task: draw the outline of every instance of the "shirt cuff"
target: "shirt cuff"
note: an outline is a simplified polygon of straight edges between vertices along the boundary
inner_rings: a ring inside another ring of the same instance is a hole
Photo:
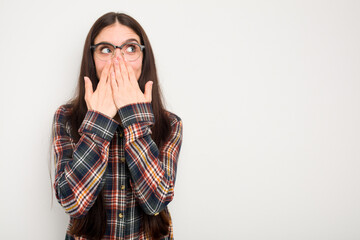
[[[79,133],[86,133],[95,134],[100,137],[110,142],[111,141],[118,126],[118,123],[114,120],[108,116],[97,111],[93,110],[88,110],[82,123],[79,129]]]
[[[155,122],[155,118],[153,112],[151,103],[147,102],[143,102],[141,103],[137,103],[129,104],[120,108],[119,108],[118,112],[123,126],[125,128],[134,123],[138,123],[145,122],[150,123],[152,126]]]

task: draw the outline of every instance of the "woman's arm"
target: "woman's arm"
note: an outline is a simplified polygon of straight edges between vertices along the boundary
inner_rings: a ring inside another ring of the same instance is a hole
[[[173,198],[174,194],[174,187],[176,175],[177,163],[182,141],[182,121],[178,117],[171,122],[171,133],[166,143],[159,149],[155,142],[151,139],[151,126],[155,123],[154,115],[152,110],[151,103],[135,103],[123,107],[118,110],[124,128],[125,142],[125,156],[132,178],[131,184],[140,205],[145,212],[150,215],[154,215],[164,209]]]
[[[77,143],[74,143],[69,133],[66,128],[65,119],[66,109],[60,106],[55,113],[53,121],[53,132],[54,134],[53,145],[55,156],[55,162],[56,170],[54,186],[56,197],[58,201],[68,214],[75,218],[80,218],[86,214],[94,203],[98,195],[105,183],[104,173],[106,169],[108,160],[110,142],[116,130],[118,123],[107,116],[96,111],[88,111],[78,131],[81,137]]]

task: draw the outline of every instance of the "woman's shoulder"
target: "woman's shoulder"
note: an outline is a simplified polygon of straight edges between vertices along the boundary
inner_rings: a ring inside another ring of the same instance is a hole
[[[167,113],[167,114],[170,120],[170,125],[172,126],[177,123],[181,123],[182,125],[182,120],[179,116],[174,113],[167,110],[164,111]]]
[[[58,122],[62,122],[67,120],[67,118],[71,115],[72,109],[71,105],[69,104],[62,104],[64,105],[60,105],[55,111],[54,116],[54,121]]]

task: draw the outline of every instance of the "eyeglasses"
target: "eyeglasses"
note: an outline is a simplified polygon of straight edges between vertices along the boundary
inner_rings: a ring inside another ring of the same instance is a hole
[[[94,56],[100,60],[102,61],[106,61],[111,59],[115,56],[115,52],[116,48],[119,48],[121,52],[128,62],[129,61],[134,61],[138,59],[140,57],[141,53],[145,47],[146,46],[142,45],[133,42],[129,43],[125,43],[120,46],[116,46],[110,43],[106,42],[100,42],[100,43],[93,45],[91,45],[90,49],[94,50]]]

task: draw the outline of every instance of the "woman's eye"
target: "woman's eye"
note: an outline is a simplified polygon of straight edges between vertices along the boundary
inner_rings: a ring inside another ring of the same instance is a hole
[[[98,45],[98,46],[96,51],[100,54],[110,54],[112,53],[114,48],[112,48],[114,47],[108,44],[102,44]]]
[[[137,45],[130,44],[125,46],[127,47],[125,49],[127,53],[135,53],[137,50]]]
[[[108,54],[113,52],[112,51],[111,49],[107,47],[104,47],[100,49],[100,52],[104,54]]]

